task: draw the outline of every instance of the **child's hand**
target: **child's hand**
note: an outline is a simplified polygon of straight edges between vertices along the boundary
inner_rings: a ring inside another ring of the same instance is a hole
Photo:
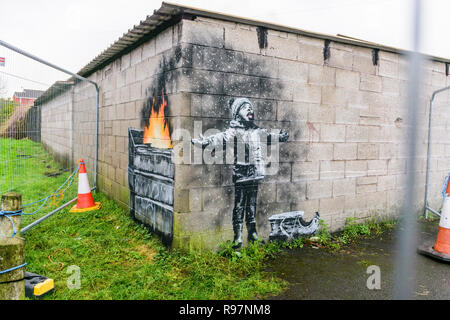
[[[285,142],[287,141],[289,137],[289,133],[283,130],[280,130],[279,139],[280,142]]]
[[[199,139],[191,139],[191,143],[197,146],[206,146],[210,143],[209,142],[202,134],[200,134]]]

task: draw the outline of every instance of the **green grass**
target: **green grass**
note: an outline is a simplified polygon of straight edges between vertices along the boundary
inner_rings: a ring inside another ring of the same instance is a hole
[[[63,210],[29,231],[26,235],[26,251],[27,271],[38,273],[54,279],[56,290],[43,299],[251,299],[273,295],[282,291],[286,283],[264,271],[267,260],[280,251],[279,247],[273,244],[264,245],[257,243],[246,248],[237,253],[231,250],[228,243],[219,253],[208,252],[188,253],[175,250],[168,251],[156,236],[151,235],[145,228],[137,224],[114,202],[101,193],[96,193],[94,199],[103,203],[101,210],[83,213],[70,213],[68,209]],[[14,183],[21,186],[16,190],[23,193],[24,203],[55,191],[67,179],[68,173],[55,177],[48,177],[43,174],[48,171],[57,171],[62,168],[50,158],[39,144],[24,139],[17,142],[12,158],[17,154],[33,154],[34,158],[27,158],[28,164],[21,167],[20,174],[14,176]],[[70,266],[80,267],[81,285],[80,289],[68,289],[67,282],[71,276],[68,272]],[[65,201],[74,197],[76,192],[75,184],[65,195]],[[0,146],[4,148],[12,145],[10,139],[0,139]],[[34,217],[23,216],[22,226],[28,224]],[[4,183],[9,175],[0,175],[0,183]],[[37,217],[54,208],[47,206]],[[0,162],[2,166],[8,166],[4,156]],[[27,173],[33,177],[28,180]],[[13,169],[18,167],[7,167]]]
[[[392,229],[397,225],[398,221],[385,219],[383,220],[370,219],[364,223],[357,223],[357,218],[347,218],[344,230],[341,232],[330,234],[328,230],[328,225],[322,220],[319,221],[320,229],[316,237],[317,241],[311,242],[309,239],[303,242],[307,245],[318,245],[321,247],[332,250],[337,250],[346,245],[353,243],[362,238],[372,238],[380,236],[385,232]]]
[[[0,189],[2,193],[10,191],[18,192],[22,194],[22,203],[27,204],[43,198],[55,192],[66,180],[72,170],[68,168],[64,168],[58,163],[53,160],[52,156],[45,151],[41,144],[27,139],[18,140],[14,139],[0,139]],[[76,197],[76,187],[73,187],[54,198],[48,200],[43,208],[38,214],[31,216],[23,216],[22,225],[26,225],[46,213],[54,209],[63,203]],[[25,208],[24,212],[34,212],[42,203]]]

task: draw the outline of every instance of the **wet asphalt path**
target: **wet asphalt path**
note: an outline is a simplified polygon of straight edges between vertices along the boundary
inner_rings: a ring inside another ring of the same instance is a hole
[[[330,252],[324,249],[307,248],[288,250],[275,260],[270,262],[267,271],[275,273],[290,284],[288,289],[280,295],[269,299],[295,300],[300,299],[360,299],[365,300],[392,299],[394,295],[394,276],[393,272],[396,252],[396,230],[383,234],[380,238],[361,240],[336,252]],[[450,299],[450,264],[437,261],[416,253],[416,281],[413,299]],[[438,228],[438,222],[428,223],[421,222],[418,227],[421,243],[425,241],[434,243]],[[370,275],[366,273],[369,265],[376,265],[380,267],[381,275],[381,290],[368,290],[366,283]]]

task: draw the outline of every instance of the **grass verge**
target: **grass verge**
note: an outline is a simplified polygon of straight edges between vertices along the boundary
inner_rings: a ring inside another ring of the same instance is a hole
[[[61,211],[32,229],[25,235],[27,270],[55,279],[55,291],[43,299],[186,299],[251,299],[265,297],[279,293],[286,285],[283,281],[264,271],[267,260],[275,254],[277,248],[255,244],[242,250],[239,256],[227,254],[226,244],[219,254],[211,252],[197,252],[189,253],[166,249],[158,238],[150,234],[147,229],[134,222],[122,208],[102,194],[96,193],[94,199],[103,203],[101,210],[83,213],[70,213],[68,208]],[[47,154],[40,144],[27,140],[0,139],[0,149],[7,151],[0,154],[1,169],[0,174],[0,186],[13,186],[12,191],[23,193],[23,203],[28,203],[42,198],[54,192],[67,178],[69,174]],[[76,182],[65,194],[64,199],[56,198],[49,201],[40,212],[32,216],[22,216],[22,227],[76,196]],[[79,289],[68,289],[77,285],[73,267],[79,268],[81,281]],[[34,211],[38,205],[34,205],[24,210],[29,212]]]

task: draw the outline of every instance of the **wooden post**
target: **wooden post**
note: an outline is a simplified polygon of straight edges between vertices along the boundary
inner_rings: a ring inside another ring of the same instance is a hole
[[[14,192],[10,192],[3,195],[1,201],[1,207],[2,211],[15,211],[21,209],[22,195]],[[13,226],[11,222],[8,218],[0,216],[0,237],[11,237],[13,234]],[[20,229],[21,215],[9,217],[13,220],[17,233],[16,236],[20,236]]]
[[[25,263],[25,239],[18,237],[0,237],[0,271],[6,270],[15,267],[19,266]],[[1,274],[0,275],[0,300],[23,300],[25,296],[25,283],[24,279],[25,273],[25,267],[22,267],[15,270]]]
[[[19,266],[25,263],[25,240],[19,237],[20,233],[20,216],[9,217],[13,220],[17,232],[16,236],[12,239],[13,227],[11,222],[8,218],[0,216],[0,272],[12,268]],[[12,271],[4,273],[0,273],[0,300],[15,300],[24,299],[25,295],[25,283],[24,279],[25,273],[25,268],[23,267]],[[1,204],[1,211],[15,211],[21,209],[21,194],[12,192],[2,195]]]

